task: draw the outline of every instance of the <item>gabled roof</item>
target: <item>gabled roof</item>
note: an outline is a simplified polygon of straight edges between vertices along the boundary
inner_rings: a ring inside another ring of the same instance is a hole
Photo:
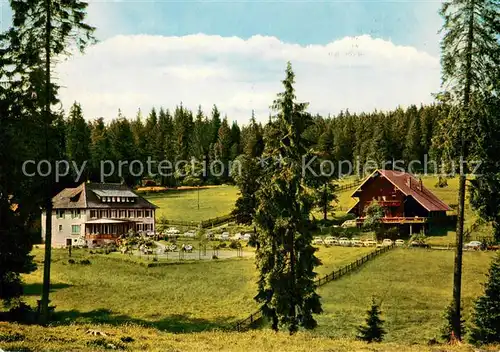
[[[63,190],[53,198],[53,209],[72,209],[95,208],[124,209],[128,208],[133,209],[154,209],[158,207],[135,193],[127,186],[123,184],[113,183],[81,183],[78,187],[72,188],[67,188]],[[134,198],[135,202],[121,202],[117,203],[105,202],[101,202],[98,196],[117,196]]]
[[[442,201],[435,195],[421,184],[420,181],[408,173],[400,171],[388,170],[379,169],[375,171],[368,177],[363,182],[353,193],[352,196],[354,197],[356,193],[360,190],[365,183],[373,177],[381,176],[385,178],[390,182],[404,194],[412,197],[422,206],[429,211],[448,211],[452,210],[449,206]]]

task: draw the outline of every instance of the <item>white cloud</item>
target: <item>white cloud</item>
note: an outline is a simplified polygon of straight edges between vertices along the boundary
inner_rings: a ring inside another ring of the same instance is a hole
[[[61,89],[61,97],[66,108],[75,100],[81,103],[86,117],[93,118],[100,116],[110,119],[116,117],[119,107],[127,117],[134,117],[139,107],[145,113],[154,106],[161,106],[172,109],[180,103],[194,110],[200,103],[207,113],[215,103],[231,119],[246,124],[253,108],[260,120],[266,121],[269,114],[269,106],[281,88],[286,61],[291,60],[296,76],[296,89],[299,100],[310,102],[310,112],[323,114],[334,113],[347,108],[354,112],[392,109],[399,105],[419,104],[433,101],[430,93],[438,91],[440,80],[439,59],[412,47],[398,46],[390,42],[368,36],[348,37],[323,45],[303,46],[281,42],[276,37],[255,36],[246,40],[236,37],[225,37],[197,34],[181,37],[171,37],[142,35],[113,37],[88,49],[85,55],[74,57],[58,66],[61,84],[67,88]]]

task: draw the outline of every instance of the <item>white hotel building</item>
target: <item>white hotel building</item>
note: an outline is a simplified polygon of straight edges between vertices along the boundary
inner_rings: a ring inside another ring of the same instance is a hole
[[[156,206],[134,192],[124,184],[99,183],[83,183],[75,188],[66,188],[53,198],[52,227],[52,247],[59,247],[80,244],[86,244],[90,246],[98,244],[113,242],[121,235],[132,229],[138,231],[155,232],[155,214]],[[42,211],[42,237],[45,241],[46,214]]]

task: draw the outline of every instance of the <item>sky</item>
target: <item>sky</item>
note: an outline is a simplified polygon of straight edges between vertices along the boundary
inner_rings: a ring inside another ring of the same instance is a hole
[[[262,0],[230,1],[149,1],[102,0],[89,2],[87,22],[96,27],[97,44],[87,49],[84,55],[75,55],[56,67],[61,86],[60,96],[66,111],[75,100],[81,104],[86,118],[104,117],[107,121],[116,117],[119,108],[126,117],[134,118],[139,108],[145,116],[153,106],[173,109],[180,103],[194,110],[200,105],[208,113],[214,104],[231,120],[245,125],[254,109],[259,120],[267,121],[274,96],[282,90],[281,84],[287,60],[291,62],[295,72],[297,99],[311,103],[308,110],[313,113],[334,114],[346,109],[353,112],[393,109],[397,107],[432,102],[431,94],[439,90],[440,81],[439,48],[441,19],[438,13],[440,1],[375,1],[361,0],[339,1],[266,1]],[[0,16],[2,29],[8,28],[11,12],[5,0],[1,0]]]

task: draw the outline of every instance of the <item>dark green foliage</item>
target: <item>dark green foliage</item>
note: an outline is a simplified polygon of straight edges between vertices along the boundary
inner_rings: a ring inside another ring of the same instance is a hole
[[[454,305],[452,301],[447,307],[444,314],[445,323],[441,331],[442,334],[441,337],[444,341],[449,342],[453,341],[453,322],[456,318],[454,315]],[[459,317],[461,324],[461,331],[464,336],[466,332],[465,319]],[[462,316],[463,311],[462,309],[461,314]]]
[[[257,267],[259,271],[258,293],[255,299],[263,305],[263,314],[271,320],[273,329],[278,330],[281,326],[293,334],[300,326],[311,330],[317,324],[312,315],[322,313],[319,297],[315,291],[314,280],[315,276],[314,269],[321,262],[314,256],[315,248],[311,246],[312,234],[309,229],[310,213],[314,201],[306,191],[306,187],[313,182],[310,173],[302,174],[302,156],[311,156],[310,151],[311,145],[302,135],[312,123],[312,117],[306,112],[307,104],[297,103],[293,86],[295,77],[289,62],[286,71],[286,77],[283,82],[284,92],[279,93],[272,106],[276,114],[266,128],[264,157],[268,157],[271,161],[264,169],[260,182],[261,186],[257,194],[257,205],[255,219],[258,229],[258,238],[259,244],[256,254]]]
[[[66,134],[65,138],[67,161],[74,161],[80,168],[85,162],[90,160],[91,131],[83,116],[82,110],[80,105],[76,101],[71,108],[66,125]],[[86,180],[88,168],[85,168],[85,172],[81,180],[74,180],[77,182]]]
[[[492,262],[488,276],[488,281],[484,287],[484,295],[482,296],[476,301],[473,319],[474,326],[471,332],[471,341],[476,344],[485,344],[500,343],[500,255],[497,255],[495,259]]]
[[[380,317],[381,311],[378,305],[373,298],[372,301],[371,308],[367,312],[367,316],[365,324],[358,327],[358,333],[357,338],[361,340],[369,343],[374,342],[381,342],[385,334],[385,330],[382,328],[384,321]]]
[[[365,219],[363,223],[363,227],[368,230],[374,231],[378,236],[382,229],[382,220],[384,216],[384,210],[382,206],[380,206],[378,202],[374,201],[366,208],[366,215]]]

